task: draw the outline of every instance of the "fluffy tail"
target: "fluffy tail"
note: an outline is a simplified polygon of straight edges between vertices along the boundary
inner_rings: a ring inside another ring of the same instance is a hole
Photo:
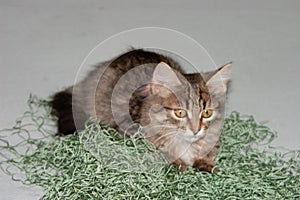
[[[58,134],[61,135],[65,135],[74,133],[76,130],[76,128],[73,116],[72,107],[72,88],[56,93],[53,97],[52,101],[50,101],[50,105],[51,105],[53,110],[51,114],[59,118],[57,123],[58,129]]]

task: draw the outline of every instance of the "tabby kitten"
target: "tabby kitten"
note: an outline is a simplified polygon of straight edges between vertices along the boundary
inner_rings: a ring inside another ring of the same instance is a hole
[[[96,117],[101,123],[117,129],[121,134],[130,135],[136,131],[134,124],[139,124],[143,126],[144,138],[159,148],[168,158],[174,164],[184,171],[187,166],[192,166],[198,170],[210,172],[219,170],[215,167],[214,159],[219,147],[219,138],[223,121],[226,92],[231,70],[231,63],[227,64],[215,71],[201,73],[185,74],[180,65],[169,57],[154,52],[139,49],[128,52],[112,60],[98,64],[83,80],[71,87],[55,94],[51,103],[54,115],[58,117],[58,133],[63,134],[70,134],[79,129],[83,129],[85,121],[92,117]]]

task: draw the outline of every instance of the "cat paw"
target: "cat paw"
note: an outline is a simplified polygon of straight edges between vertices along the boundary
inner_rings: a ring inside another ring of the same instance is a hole
[[[176,168],[177,168],[182,172],[184,172],[186,169],[186,163],[185,165],[181,159],[178,159],[174,161],[173,164]]]
[[[211,173],[215,173],[219,172],[219,170],[216,166],[214,162],[209,160],[203,159],[198,159],[197,161],[196,159],[193,165],[193,168],[197,169],[197,170]]]

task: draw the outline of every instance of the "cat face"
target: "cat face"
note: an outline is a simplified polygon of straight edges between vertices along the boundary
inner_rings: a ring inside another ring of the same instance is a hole
[[[179,141],[184,141],[188,143],[193,143],[213,135],[220,135],[220,125],[222,121],[224,113],[224,104],[226,89],[226,85],[228,81],[231,68],[230,64],[226,65],[214,72],[183,75],[173,70],[166,63],[159,63],[153,74],[152,83],[150,86],[150,94],[145,101],[142,110],[141,124],[145,127],[147,139],[158,146],[163,146],[170,145],[174,140]]]

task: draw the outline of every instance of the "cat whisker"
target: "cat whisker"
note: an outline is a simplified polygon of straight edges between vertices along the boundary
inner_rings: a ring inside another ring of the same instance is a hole
[[[172,130],[174,131],[168,131],[168,133],[164,134],[161,135],[154,140],[154,143],[161,141],[163,139],[167,141],[167,140],[171,141],[171,137],[177,137],[175,136],[179,133],[178,132],[177,130]],[[158,133],[153,135],[159,135],[159,133],[155,132]]]

